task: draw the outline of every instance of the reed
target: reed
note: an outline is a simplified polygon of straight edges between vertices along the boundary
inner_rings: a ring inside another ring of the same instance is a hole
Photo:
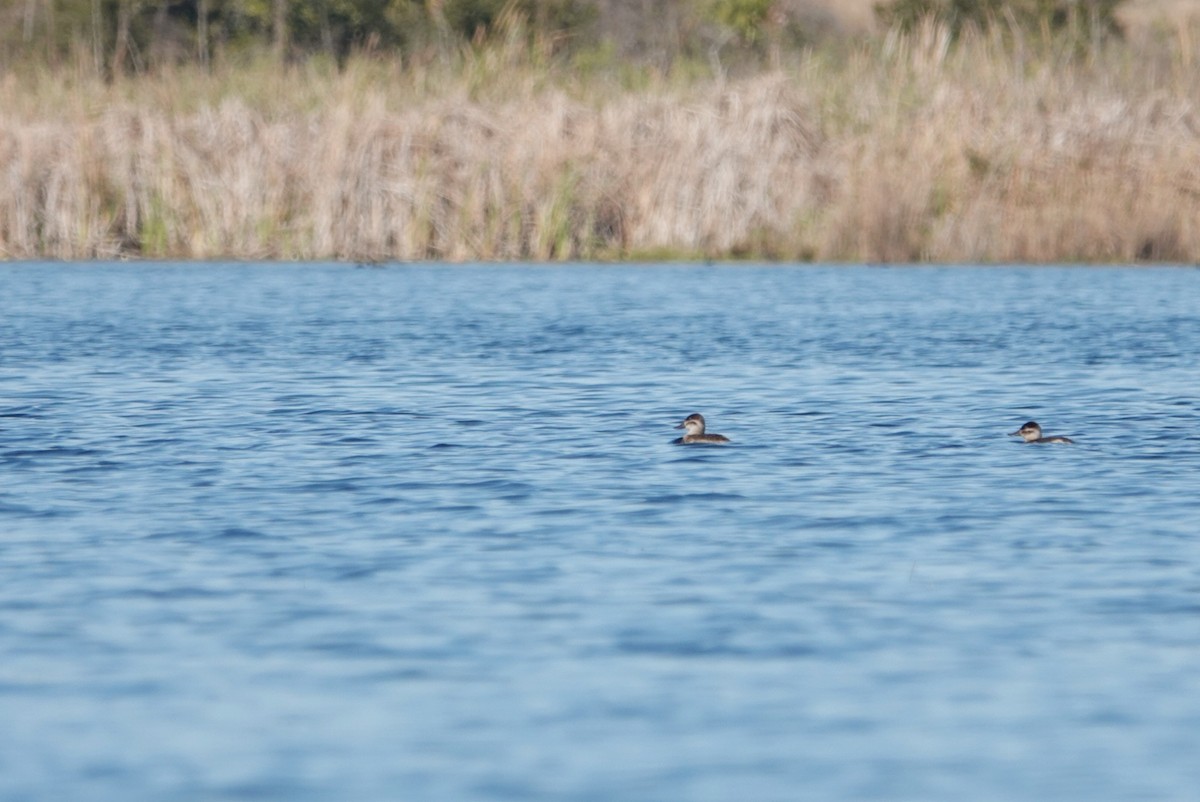
[[[1200,65],[1187,48],[1189,37],[1105,46],[1086,57],[993,34],[950,39],[947,30],[929,24],[910,35],[891,34],[852,50],[819,50],[798,55],[782,68],[735,80],[643,77],[622,82],[603,69],[587,75],[535,62],[514,42],[425,63],[362,57],[340,67],[316,61],[284,68],[270,61],[202,69],[185,67],[107,84],[84,69],[11,73],[0,80],[0,251],[4,258],[192,258],[396,260],[547,260],[669,257],[892,262],[1200,262]]]

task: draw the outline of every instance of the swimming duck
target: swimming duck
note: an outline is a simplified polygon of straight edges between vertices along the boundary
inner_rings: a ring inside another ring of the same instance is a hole
[[[686,434],[674,440],[673,444],[706,444],[726,443],[730,442],[729,438],[719,434],[705,434],[705,418],[699,412],[690,415],[674,428],[686,430]]]
[[[1064,436],[1051,436],[1043,437],[1040,425],[1034,421],[1029,421],[1016,431],[1009,434],[1009,436],[1019,436],[1027,443],[1034,443],[1038,444],[1051,443],[1063,443],[1070,444],[1075,442],[1069,438]]]

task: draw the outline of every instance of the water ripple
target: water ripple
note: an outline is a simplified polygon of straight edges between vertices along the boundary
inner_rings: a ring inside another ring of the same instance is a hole
[[[1194,752],[1200,682],[1194,669],[1199,605],[1200,335],[1194,271],[1048,268],[914,269],[648,266],[575,269],[415,266],[353,271],[335,265],[5,265],[0,310],[0,651],[0,797],[18,799],[564,799],[1186,799],[1200,783]],[[725,448],[673,447],[675,421],[697,410],[734,442]],[[1078,440],[1076,447],[1030,447],[1005,434],[1030,418]]]

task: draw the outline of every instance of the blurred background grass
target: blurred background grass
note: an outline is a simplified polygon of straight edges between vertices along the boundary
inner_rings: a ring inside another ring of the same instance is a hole
[[[286,1],[23,0],[0,4],[0,255],[10,258],[58,257],[433,259],[534,259],[729,258],[872,261],[1196,262],[1200,253],[1200,70],[1195,59],[1200,12],[1191,1],[899,0],[882,7],[863,0],[625,0],[532,2],[373,0]]]

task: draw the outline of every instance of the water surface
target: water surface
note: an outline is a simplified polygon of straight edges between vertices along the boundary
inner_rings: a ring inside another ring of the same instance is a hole
[[[0,273],[0,800],[544,800],[1188,800],[1200,786],[1200,400],[1200,272],[1191,269],[732,267],[355,267],[320,265],[8,264]],[[674,448],[672,425],[698,410],[731,446]],[[1005,436],[1031,417],[1077,446],[1029,446]]]

